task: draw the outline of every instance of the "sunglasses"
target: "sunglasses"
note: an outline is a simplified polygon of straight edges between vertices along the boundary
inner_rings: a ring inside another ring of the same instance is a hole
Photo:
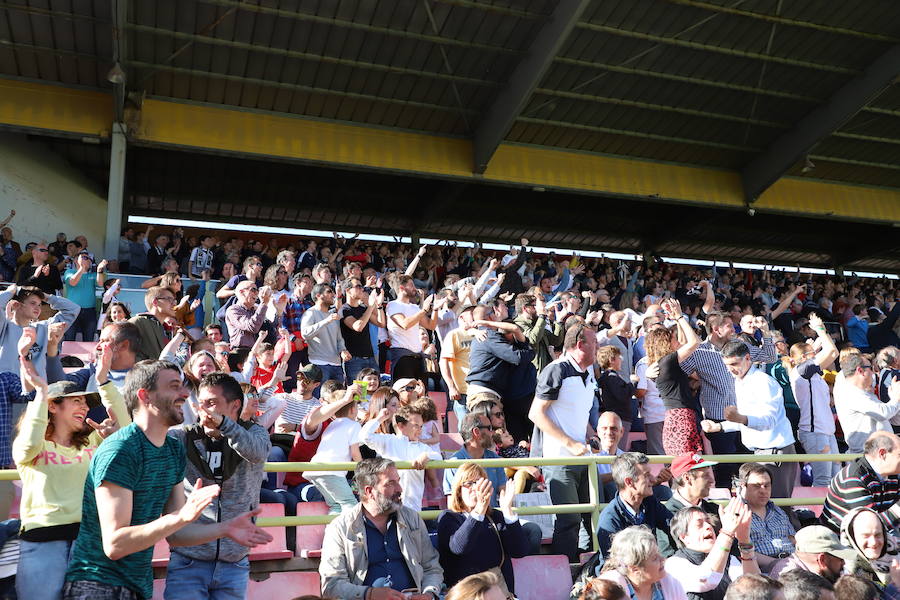
[[[406,391],[412,391],[417,389],[417,386],[415,385],[408,385],[403,388]]]
[[[42,252],[48,252],[48,249],[46,248],[36,248],[35,251]]]

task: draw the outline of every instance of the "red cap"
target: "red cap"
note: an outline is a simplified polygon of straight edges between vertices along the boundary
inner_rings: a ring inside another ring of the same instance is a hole
[[[670,470],[672,473],[673,477],[680,477],[687,472],[695,469],[713,466],[718,464],[718,462],[704,460],[699,454],[683,454],[673,460]]]

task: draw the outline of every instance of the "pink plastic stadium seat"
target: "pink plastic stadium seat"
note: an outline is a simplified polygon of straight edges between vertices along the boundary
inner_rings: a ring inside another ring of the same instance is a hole
[[[795,486],[792,492],[792,498],[823,498],[827,496],[828,487],[809,487]],[[795,507],[811,510],[817,517],[821,515],[823,508],[823,504],[812,504],[808,505],[803,505]]]
[[[455,452],[461,448],[463,444],[461,434],[457,433],[442,433],[441,436],[440,449],[443,451]]]
[[[573,583],[567,556],[561,555],[535,555],[521,558],[512,558],[515,581],[516,594],[519,600],[568,600]]]
[[[437,410],[438,419],[442,420],[443,415],[447,412],[448,400],[446,392],[430,391],[426,394],[434,403]]]
[[[158,568],[167,567],[170,556],[170,546],[166,539],[161,539],[154,547],[153,551],[152,566]]]
[[[297,555],[306,558],[320,558],[326,525],[322,525],[306,525],[297,527],[296,542]],[[297,504],[297,516],[319,516],[328,514],[328,505],[324,502],[301,502]]]
[[[302,572],[279,572],[271,573],[270,577],[263,581],[250,581],[248,587],[246,598],[250,600],[289,600],[306,595],[320,596],[320,581],[319,574],[314,571],[304,571]]]
[[[448,431],[450,433],[459,433],[458,424],[458,418],[455,412],[451,411],[447,413]]]
[[[267,544],[252,549],[249,556],[250,561],[261,560],[270,560],[291,558],[294,554],[286,547],[286,531],[284,527],[267,527],[265,530],[273,536],[273,540]],[[284,517],[284,505],[277,503],[265,503],[260,505],[262,511],[259,517]]]

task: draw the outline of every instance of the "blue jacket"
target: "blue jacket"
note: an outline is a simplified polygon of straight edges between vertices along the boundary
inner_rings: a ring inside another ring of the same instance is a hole
[[[516,369],[517,365],[530,364],[534,357],[534,352],[529,343],[508,342],[502,333],[496,330],[489,330],[485,341],[472,340],[469,360],[470,372],[466,379],[467,383],[484,386],[499,393],[501,398],[512,397],[512,393],[519,393],[521,398],[525,372]]]
[[[599,548],[604,557],[608,555],[612,536],[616,533],[632,525],[645,525],[658,537],[659,530],[668,533],[669,523],[673,515],[652,495],[644,500],[641,506],[643,517],[642,522],[636,522],[635,518],[618,493],[602,512],[599,517],[597,534]]]
[[[514,591],[514,582],[511,558],[520,558],[527,555],[528,543],[521,525],[518,521],[507,525],[502,514],[499,510],[491,510],[484,520],[479,521],[465,514],[445,510],[440,516],[438,522],[438,547],[441,565],[444,570],[444,581],[449,586],[470,575],[482,572],[491,568],[500,567],[510,591]],[[497,527],[497,533],[488,521],[489,516]]]

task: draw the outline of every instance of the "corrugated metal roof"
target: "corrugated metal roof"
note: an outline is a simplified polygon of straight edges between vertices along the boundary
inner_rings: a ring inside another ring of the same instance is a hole
[[[900,3],[869,0],[847,3],[824,0],[743,0],[596,0],[589,4],[507,134],[506,141],[739,170],[900,40]],[[557,0],[344,0],[335,3],[316,0],[114,0],[128,5],[124,34],[127,90],[172,98],[426,132],[471,137],[556,8]],[[113,60],[114,6],[113,0],[0,0],[0,74],[110,90],[107,74]],[[893,83],[808,153],[816,168],[803,173],[803,160],[788,173],[798,177],[900,188],[900,87]],[[140,152],[160,180],[134,172],[136,197],[209,195],[254,192],[280,199],[291,189],[235,181],[224,172],[202,184],[190,181],[193,158],[172,166],[167,158]],[[71,156],[92,178],[103,179],[99,166],[87,157]],[[604,244],[640,245],[641,231],[603,240]],[[601,238],[577,232],[569,239],[574,243]],[[185,210],[219,210],[205,200]],[[822,252],[807,252],[803,260],[820,260]],[[274,211],[253,218],[285,218]],[[510,232],[496,228],[489,234],[498,238]],[[724,242],[715,249],[738,251]],[[56,148],[68,156],[81,151]],[[224,207],[233,217],[239,206]]]

